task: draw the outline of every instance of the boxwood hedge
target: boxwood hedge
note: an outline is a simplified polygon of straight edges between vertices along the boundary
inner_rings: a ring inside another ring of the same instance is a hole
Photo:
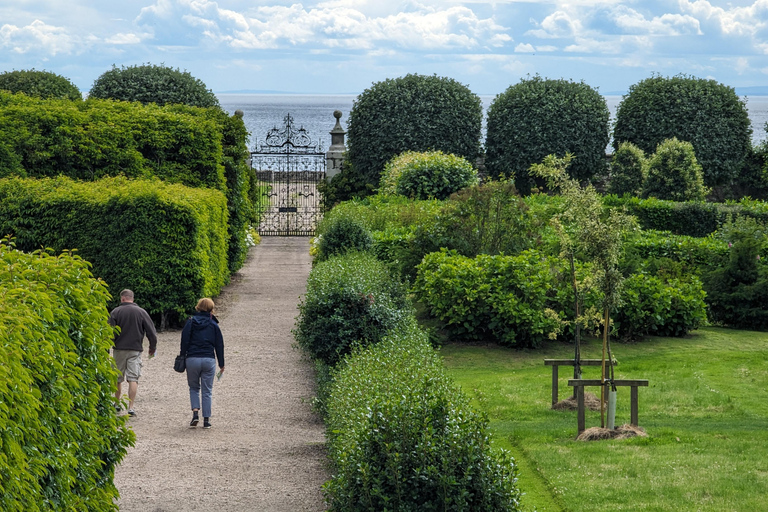
[[[19,252],[7,239],[0,244],[0,509],[9,512],[28,512],[58,510],[115,511],[118,492],[113,482],[114,471],[134,439],[133,432],[126,427],[124,418],[114,414],[114,384],[117,377],[109,353],[114,331],[109,325],[106,305],[109,297],[105,283],[93,278],[87,262],[69,252],[56,256],[46,251],[36,251],[30,254]]]
[[[412,511],[521,511],[514,461],[504,452],[491,450],[487,430],[487,418],[470,407],[468,398],[446,377],[441,360],[429,344],[426,334],[413,327],[391,333],[378,344],[353,352],[337,368],[326,405],[326,422],[329,454],[335,469],[332,479],[323,486],[331,509],[336,511],[385,510]]]
[[[15,235],[18,247],[26,251],[48,246],[56,250],[77,249],[79,255],[93,264],[93,274],[107,282],[111,293],[116,296],[123,287],[133,289],[141,305],[151,313],[189,312],[201,296],[216,296],[229,277],[227,262],[227,206],[224,194],[216,190],[192,188],[160,181],[130,180],[124,177],[107,178],[94,182],[78,182],[64,177],[39,179],[0,178],[0,232]]]

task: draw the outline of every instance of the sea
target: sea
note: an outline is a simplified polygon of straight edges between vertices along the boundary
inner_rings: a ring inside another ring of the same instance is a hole
[[[243,111],[245,124],[250,134],[249,149],[254,150],[259,144],[264,142],[267,134],[272,128],[284,129],[287,115],[291,115],[293,129],[304,128],[314,144],[318,143],[324,152],[330,144],[330,132],[335,125],[334,110],[342,111],[341,124],[346,131],[346,121],[357,95],[347,94],[332,95],[286,94],[229,94],[221,93],[217,95],[222,107],[232,115],[237,109]],[[747,108],[753,131],[753,144],[768,139],[765,127],[768,120],[768,96],[746,96]],[[622,98],[621,96],[604,96],[613,120],[617,108]],[[496,96],[480,96],[485,113]]]

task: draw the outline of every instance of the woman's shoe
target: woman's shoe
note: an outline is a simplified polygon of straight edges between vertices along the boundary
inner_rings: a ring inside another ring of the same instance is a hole
[[[209,420],[210,419],[206,417],[204,420],[203,429],[210,429],[212,426]]]
[[[190,428],[193,428],[197,426],[199,422],[199,417],[197,411],[195,411],[194,410],[192,419],[190,423]]]

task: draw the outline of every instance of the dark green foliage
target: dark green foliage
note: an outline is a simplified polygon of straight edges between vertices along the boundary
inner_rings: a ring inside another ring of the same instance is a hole
[[[369,231],[359,222],[351,218],[341,217],[329,225],[325,232],[319,237],[318,248],[317,261],[322,261],[326,260],[332,256],[343,254],[350,251],[367,251],[371,250],[373,244],[373,240]]]
[[[674,279],[667,281],[654,275],[639,273],[625,279],[622,291],[622,304],[613,316],[614,328],[620,338],[627,340],[636,340],[648,335],[678,337],[683,336],[705,324],[707,319],[704,297],[706,295],[698,278]]]
[[[621,195],[625,194],[636,195],[640,194],[646,174],[646,167],[645,154],[640,148],[629,142],[623,142],[619,147],[614,154],[611,161],[610,172],[609,192],[613,194]]]
[[[493,339],[503,344],[524,347],[538,347],[546,340],[554,337],[561,330],[561,322],[556,312],[551,309],[548,294],[554,283],[557,273],[563,272],[558,261],[535,251],[527,251],[517,256],[496,256],[480,255],[473,259],[444,251],[427,254],[418,268],[418,273],[414,288],[416,299],[425,304],[433,316],[443,321],[447,330],[454,336],[469,340]]]
[[[348,127],[348,157],[356,174],[362,177],[364,183],[377,188],[385,164],[393,157],[406,151],[424,151],[437,150],[463,157],[474,163],[480,151],[480,138],[482,119],[482,110],[480,98],[463,85],[450,78],[410,74],[403,77],[377,82],[357,97],[349,114]]]
[[[0,232],[16,235],[17,246],[23,250],[33,250],[42,246],[56,250],[77,249],[79,255],[93,264],[93,274],[105,280],[115,298],[122,288],[133,289],[141,305],[151,313],[175,313],[182,315],[191,310],[199,298],[217,295],[229,277],[227,262],[227,218],[226,199],[222,192],[154,181],[130,180],[122,177],[106,178],[96,182],[77,182],[61,177],[54,179],[0,179]]]
[[[735,178],[735,180],[731,187],[728,187],[730,194],[726,194],[720,193],[720,189],[714,189],[713,194],[727,198],[739,198],[748,197],[765,200],[768,196],[768,141],[763,141],[758,144],[751,147],[741,170]]]
[[[0,139],[0,178],[10,176],[27,176],[21,164],[21,157],[4,141]]]
[[[17,70],[0,73],[0,89],[14,93],[23,93],[28,96],[46,99],[66,99],[76,101],[82,100],[82,95],[79,89],[69,79],[51,72],[32,70]]]
[[[628,212],[636,217],[641,228],[645,230],[668,231],[676,235],[684,235],[698,237],[704,237],[716,230],[721,222],[725,219],[726,214],[740,210],[747,214],[747,208],[741,208],[735,205],[729,205],[700,202],[679,202],[663,200],[654,198],[640,199],[636,197],[625,197],[607,196],[603,199],[606,206],[613,207],[626,208]]]
[[[155,103],[160,106],[168,104],[182,104],[199,107],[219,107],[219,103],[214,93],[200,80],[195,78],[188,72],[160,65],[145,64],[118,68],[114,66],[96,79],[89,93],[89,97],[94,98],[118,100],[130,102]]]
[[[661,142],[674,137],[692,143],[697,158],[703,169],[704,183],[710,187],[722,184],[729,184],[739,173],[743,162],[749,151],[751,138],[751,128],[744,99],[737,97],[734,89],[714,81],[688,76],[678,75],[673,77],[653,76],[632,85],[617,109],[614,131],[614,147],[618,148],[621,143],[627,141],[632,142],[648,154],[652,153]]]
[[[704,285],[707,293],[710,317],[712,322],[745,329],[768,329],[768,268],[765,263],[766,251],[768,247],[768,230],[765,224],[751,219],[735,219],[726,223],[719,235],[728,240],[729,258],[723,267],[715,269],[703,276]]]
[[[335,364],[356,345],[363,346],[379,342],[386,334],[400,326],[412,314],[404,286],[391,276],[385,265],[372,254],[348,252],[319,263],[312,269],[307,284],[307,291],[300,304],[294,335],[300,346],[306,350],[311,356],[331,365]]]
[[[478,183],[477,171],[466,159],[438,151],[422,152],[407,151],[395,157],[386,164],[381,182],[380,192],[396,194],[415,199],[435,199],[442,200],[454,193],[464,188]]]
[[[375,187],[372,183],[367,183],[365,177],[354,171],[352,164],[347,157],[344,159],[340,172],[328,180],[318,182],[318,191],[321,197],[321,208],[326,213],[338,204],[342,202],[364,197],[369,196],[374,193]]]
[[[7,512],[27,512],[61,510],[115,511],[118,491],[113,482],[114,470],[134,440],[134,434],[114,412],[114,384],[117,377],[109,353],[114,331],[109,325],[106,306],[109,296],[104,283],[92,277],[88,263],[68,252],[56,257],[44,250],[28,254],[15,250],[6,239],[0,245],[0,509]]]
[[[602,174],[605,164],[605,149],[609,141],[609,111],[604,99],[595,89],[582,82],[577,83],[565,80],[552,80],[534,76],[509,87],[504,93],[498,95],[488,109],[488,118],[485,165],[490,175],[513,178],[518,189],[527,195],[534,184],[533,178],[529,177],[528,170],[531,165],[540,162],[548,155],[553,154],[563,158],[568,152],[576,156],[568,169],[570,176],[581,181],[590,179],[597,174]]]
[[[446,376],[441,360],[429,344],[426,333],[412,329],[388,336],[380,343],[354,353],[346,359],[335,374],[327,405],[328,452],[335,465],[334,476],[324,487],[328,503],[333,511],[382,511],[423,512],[436,511],[510,512],[521,510],[514,460],[505,452],[492,450],[487,432],[488,418],[472,409],[467,398]]]
[[[679,141],[675,138],[664,141],[658,145],[654,154],[648,161],[647,168],[647,176],[642,188],[642,196],[678,201],[703,201],[709,191],[704,185],[701,167],[698,163],[693,147],[689,142]]]

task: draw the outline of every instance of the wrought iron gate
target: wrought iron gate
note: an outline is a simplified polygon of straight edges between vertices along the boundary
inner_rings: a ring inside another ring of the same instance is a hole
[[[325,176],[325,155],[319,142],[313,141],[303,126],[294,130],[292,115],[286,114],[283,129],[275,127],[268,131],[265,140],[257,145],[256,151],[251,152],[251,166],[255,171],[261,186],[266,188],[258,208],[261,213],[258,231],[260,235],[295,236],[312,236],[321,217],[320,200],[317,185]]]

